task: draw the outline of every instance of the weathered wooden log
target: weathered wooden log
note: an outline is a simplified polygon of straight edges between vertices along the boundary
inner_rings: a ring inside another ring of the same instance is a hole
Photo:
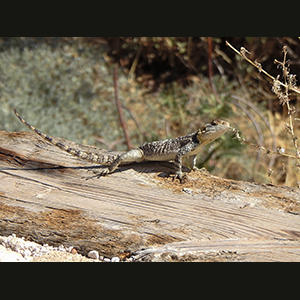
[[[171,260],[264,261],[300,261],[300,202],[299,189],[223,179],[200,171],[189,173],[187,181],[181,184],[166,175],[171,169],[171,163],[161,163],[151,162],[122,166],[114,173],[102,178],[93,177],[93,172],[98,166],[77,158],[42,140],[33,133],[0,131],[0,235],[16,234],[30,240],[55,246],[62,244],[66,246],[75,246],[83,255],[92,250],[98,250],[101,255],[125,257],[134,254],[138,260]],[[93,151],[100,151],[94,147],[81,145],[77,147]],[[68,145],[74,147],[75,143],[62,139]]]

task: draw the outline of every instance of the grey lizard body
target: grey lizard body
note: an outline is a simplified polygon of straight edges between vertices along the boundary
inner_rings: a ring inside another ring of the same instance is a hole
[[[195,132],[187,135],[175,138],[151,142],[138,147],[118,156],[112,156],[94,153],[73,148],[66,145],[43,133],[25,121],[14,109],[15,114],[20,120],[24,124],[30,129],[47,141],[74,156],[96,163],[97,163],[109,166],[100,169],[99,176],[103,176],[115,171],[119,165],[127,164],[135,162],[152,161],[169,161],[173,160],[175,164],[175,171],[176,171],[174,179],[177,177],[181,180],[183,178],[182,167],[182,157],[189,157],[191,170],[196,170],[196,157],[203,147],[218,138],[230,128],[230,124],[228,122],[218,119],[206,124]]]

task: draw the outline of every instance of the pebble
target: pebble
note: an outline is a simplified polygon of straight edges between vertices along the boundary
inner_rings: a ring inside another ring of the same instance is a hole
[[[51,251],[69,252],[73,247],[67,248],[61,245],[57,247],[50,246],[47,244],[41,245],[34,242],[27,241],[23,238],[25,237],[19,238],[15,236],[17,235],[13,234],[9,236],[0,236],[0,245],[1,249],[0,254],[0,262],[5,261],[30,261],[34,258],[46,254]]]
[[[27,260],[19,253],[17,253],[10,250],[7,250],[4,246],[0,245],[0,262],[24,262]]]
[[[47,244],[41,245],[34,242],[27,241],[23,238],[19,238],[14,234],[6,237],[4,236],[0,236],[0,262],[25,262],[31,261],[35,258],[48,253],[52,251],[57,251],[71,253],[77,255],[78,252],[73,246],[65,247],[61,245],[57,247],[50,246]],[[111,259],[103,256],[99,256],[99,251],[93,250],[88,252],[88,258],[89,258],[105,262],[120,262],[120,257],[112,257]],[[124,260],[129,262],[134,260],[134,256],[127,258]]]
[[[71,247],[73,248],[70,250],[70,253],[75,254],[79,253],[78,252],[75,248]]]
[[[111,262],[119,262],[120,260],[120,258],[118,257],[112,257],[111,260]]]
[[[183,192],[187,193],[188,194],[192,194],[193,193],[191,189],[187,188],[183,188]]]
[[[87,256],[90,258],[95,259],[99,260],[97,259],[99,259],[99,255],[98,251],[94,250],[90,251],[89,251]]]

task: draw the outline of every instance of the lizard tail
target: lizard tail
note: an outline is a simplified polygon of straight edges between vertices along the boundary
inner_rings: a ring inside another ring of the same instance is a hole
[[[64,144],[47,135],[43,133],[39,130],[25,121],[17,112],[15,109],[13,109],[15,114],[21,122],[25,125],[31,130],[53,145],[71,154],[72,155],[80,158],[86,160],[96,163],[105,164],[109,164],[117,157],[115,156],[98,155],[91,152],[83,151],[75,149]]]

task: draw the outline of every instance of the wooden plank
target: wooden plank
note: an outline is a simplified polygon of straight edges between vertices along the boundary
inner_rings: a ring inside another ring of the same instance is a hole
[[[74,157],[63,151],[43,141],[33,133],[0,131],[0,235],[16,234],[37,242],[56,246],[60,244],[77,247],[81,253],[85,254],[90,250],[98,250],[102,255],[111,256],[121,255],[120,252],[136,253],[137,257],[150,259],[155,258],[171,260],[183,260],[185,256],[193,260],[214,260],[215,253],[238,253],[234,255],[223,255],[221,260],[287,260],[296,261],[300,260],[299,251],[300,225],[299,221],[300,205],[299,189],[223,179],[201,172],[190,173],[187,181],[182,184],[165,176],[170,170],[170,163],[146,163],[123,166],[116,172],[106,177],[85,179],[92,176],[96,166]],[[96,151],[95,147],[80,145],[83,150]],[[76,144],[62,139],[63,142],[71,146]]]

